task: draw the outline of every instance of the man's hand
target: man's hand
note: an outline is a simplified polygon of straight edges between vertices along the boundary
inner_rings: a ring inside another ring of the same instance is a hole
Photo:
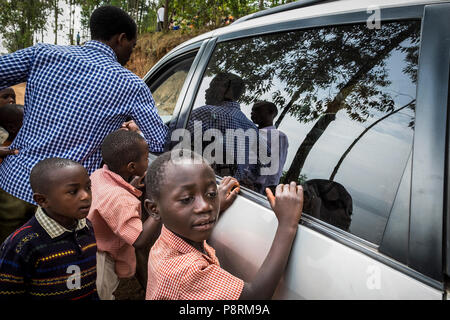
[[[231,206],[240,190],[240,184],[235,178],[227,176],[222,179],[222,180],[219,186],[218,187],[218,193],[220,201],[220,213],[221,213]]]
[[[19,152],[19,150],[15,149],[10,149],[7,147],[0,147],[0,158],[2,159],[10,155],[17,155]]]
[[[125,122],[123,123],[120,129],[123,130],[134,131],[139,133],[140,131],[139,127],[136,124],[133,120],[129,120],[131,121]]]

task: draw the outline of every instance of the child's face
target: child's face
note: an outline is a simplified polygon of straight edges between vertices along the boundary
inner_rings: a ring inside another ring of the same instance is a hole
[[[272,122],[274,119],[274,117],[266,107],[258,105],[254,105],[252,108],[251,113],[251,120],[256,124],[260,126]]]
[[[143,176],[145,173],[148,167],[148,159],[149,153],[148,144],[144,141],[139,145],[141,157],[140,158],[136,163],[135,161],[135,170],[134,175],[139,176]]]
[[[58,168],[50,174],[49,181],[50,188],[45,195],[41,195],[40,201],[37,200],[35,193],[35,200],[44,208],[48,215],[65,227],[70,226],[77,220],[84,218],[88,215],[91,204],[92,197],[91,190],[91,181],[85,169],[81,165]]]
[[[166,227],[192,244],[203,245],[203,240],[208,239],[217,221],[220,206],[215,176],[213,171],[207,164],[193,164],[192,160],[187,160],[181,164],[175,164],[171,163],[167,164],[165,175],[165,181],[161,184],[160,196],[156,203],[163,222]]]
[[[16,98],[15,91],[11,88],[5,88],[7,89],[0,90],[0,107],[5,105],[8,104],[15,104],[16,102]]]

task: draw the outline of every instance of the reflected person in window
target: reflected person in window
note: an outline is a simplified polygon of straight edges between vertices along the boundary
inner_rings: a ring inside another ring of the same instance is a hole
[[[258,191],[263,194],[266,187],[270,187],[275,188],[279,183],[286,160],[289,144],[287,135],[276,128],[273,124],[273,122],[278,113],[278,109],[274,103],[266,101],[258,101],[253,105],[251,113],[251,119],[259,127],[259,136],[266,141],[268,149],[275,153],[278,149],[278,157],[272,155],[272,161],[275,162],[270,165],[274,165],[278,168],[276,173],[269,175],[260,175],[257,180],[260,189]],[[273,145],[272,142],[279,144],[277,146]]]
[[[245,115],[241,110],[239,99],[245,92],[245,85],[243,80],[238,76],[231,73],[223,72],[216,75],[212,80],[209,87],[205,92],[205,105],[193,110],[187,128],[193,137],[195,126],[195,121],[201,121],[202,139],[204,133],[210,129],[216,129],[222,134],[224,145],[224,150],[223,158],[215,161],[211,159],[216,174],[223,176],[228,175],[233,176],[239,180],[245,186],[255,190],[259,189],[255,184],[259,174],[259,164],[250,160],[251,152],[250,148],[256,145],[258,134],[257,126],[249,119]],[[244,143],[239,143],[239,139],[247,135]],[[233,163],[227,160],[227,156],[233,155]],[[232,138],[229,133],[230,131],[235,134]],[[205,149],[206,143],[203,142],[203,152]],[[192,140],[199,139],[199,137],[194,136]],[[254,140],[250,137],[253,132]],[[207,158],[208,154],[202,154]],[[245,159],[239,157],[239,155],[245,157]]]

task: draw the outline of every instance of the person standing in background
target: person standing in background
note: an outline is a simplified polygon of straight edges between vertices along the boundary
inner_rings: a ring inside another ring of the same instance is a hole
[[[165,7],[163,4],[157,11],[157,32],[159,32],[163,30],[164,17],[164,13]]]

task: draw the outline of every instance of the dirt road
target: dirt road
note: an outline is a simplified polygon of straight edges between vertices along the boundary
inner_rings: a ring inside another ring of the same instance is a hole
[[[12,87],[14,90],[16,94],[16,103],[19,104],[24,104],[24,97],[25,93],[26,83],[22,83],[17,85],[16,85]]]

